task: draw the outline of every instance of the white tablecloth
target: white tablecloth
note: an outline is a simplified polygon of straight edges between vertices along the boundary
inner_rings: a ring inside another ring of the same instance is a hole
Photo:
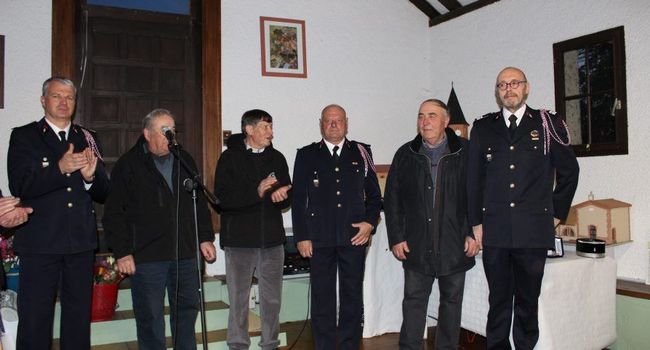
[[[540,339],[535,349],[602,349],[613,343],[616,338],[616,261],[610,257],[595,259],[577,257],[574,252],[566,252],[565,257],[547,260],[539,303],[539,317]],[[378,227],[367,256],[364,283],[364,310],[365,320],[363,336],[370,337],[390,332],[399,332],[402,320],[401,303],[403,296],[403,271],[401,265],[392,255],[388,246],[385,226],[382,221]],[[480,254],[476,260],[476,266],[467,272],[461,326],[468,330],[485,335],[488,307],[488,290]],[[429,302],[428,315],[437,318],[437,313],[439,293],[436,282]]]

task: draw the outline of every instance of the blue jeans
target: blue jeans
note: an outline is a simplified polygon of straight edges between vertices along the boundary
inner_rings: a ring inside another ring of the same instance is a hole
[[[133,305],[137,326],[138,344],[140,350],[155,350],[166,349],[165,340],[164,307],[164,294],[167,289],[170,308],[171,322],[170,326],[175,349],[196,349],[195,330],[195,324],[199,308],[198,283],[195,259],[184,259],[178,261],[178,275],[175,261],[149,262],[136,264],[136,272],[131,278],[131,286]]]

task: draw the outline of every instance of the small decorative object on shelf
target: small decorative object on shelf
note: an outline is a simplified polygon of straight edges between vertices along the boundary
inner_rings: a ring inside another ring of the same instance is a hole
[[[119,284],[125,276],[117,271],[115,263],[115,258],[111,255],[97,255],[94,268],[93,285],[91,322],[96,322],[112,320],[117,302],[117,296]]]
[[[597,238],[605,241],[605,244],[614,244],[630,241],[630,210],[631,204],[614,199],[594,199],[594,195],[591,191],[587,201],[572,206],[566,221],[556,228],[556,235],[562,237],[572,243],[577,241],[580,238],[590,238],[590,226],[598,227]]]

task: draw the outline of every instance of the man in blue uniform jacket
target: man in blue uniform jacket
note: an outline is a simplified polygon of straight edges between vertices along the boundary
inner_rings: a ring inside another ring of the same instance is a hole
[[[13,195],[21,198],[23,205],[34,208],[29,221],[17,229],[14,246],[20,257],[19,321],[17,339],[17,349],[49,349],[51,345],[55,298],[60,280],[61,324],[60,349],[90,349],[90,316],[94,251],[97,245],[96,222],[93,201],[103,203],[109,191],[109,181],[104,168],[96,135],[92,132],[71,122],[75,110],[76,88],[69,79],[53,77],[43,83],[41,101],[44,111],[44,118],[13,130],[11,135],[8,156],[9,187]]]
[[[293,231],[299,252],[302,256],[311,258],[311,308],[312,330],[316,349],[333,349],[338,348],[342,350],[359,348],[360,343],[363,306],[362,286],[366,248],[370,236],[377,224],[381,207],[381,196],[369,145],[347,139],[347,117],[344,109],[337,105],[329,105],[322,110],[320,124],[323,141],[299,148],[294,165],[294,180],[292,210]],[[336,282],[338,270],[340,304],[337,330],[337,305]]]
[[[489,288],[489,309],[486,332],[488,349],[510,349],[509,335],[514,302],[514,316],[513,337],[516,349],[533,349],[539,337],[537,311],[547,249],[554,248],[554,225],[566,219],[578,182],[579,166],[570,145],[569,135],[563,119],[551,112],[532,109],[525,104],[531,88],[522,70],[508,66],[500,72],[496,80],[495,95],[501,110],[487,115],[475,121],[470,134],[468,185],[469,219],[477,240],[483,247],[483,262]]]

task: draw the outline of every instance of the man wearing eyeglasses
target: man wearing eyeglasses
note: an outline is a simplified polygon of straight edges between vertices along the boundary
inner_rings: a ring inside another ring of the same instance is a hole
[[[566,218],[578,183],[579,166],[570,145],[569,134],[564,120],[553,112],[533,109],[525,104],[531,88],[523,71],[513,67],[506,67],[498,74],[494,92],[500,111],[487,114],[474,122],[470,136],[468,183],[469,218],[476,240],[483,248],[483,263],[489,287],[489,310],[486,331],[488,349],[511,349],[509,335],[514,303],[514,315],[513,338],[516,349],[533,349],[539,337],[537,311],[547,249],[554,248],[554,226]]]
[[[21,199],[21,205],[34,208],[27,223],[18,226],[15,236],[14,248],[20,256],[19,323],[17,333],[17,349],[47,349],[51,348],[55,300],[59,289],[61,309],[60,335],[59,348],[64,349],[90,349],[90,317],[94,252],[97,246],[96,220],[93,202],[103,203],[109,192],[109,183],[95,133],[72,122],[75,109],[76,89],[72,81],[59,77],[52,77],[43,83],[40,101],[45,113],[42,119],[14,129],[11,134],[8,156],[9,187],[13,195]]]

